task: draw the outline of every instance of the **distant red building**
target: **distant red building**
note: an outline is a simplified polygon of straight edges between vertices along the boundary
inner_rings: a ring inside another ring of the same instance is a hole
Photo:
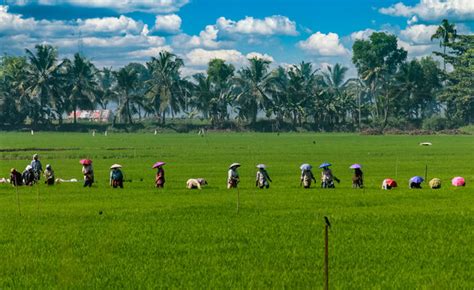
[[[76,119],[78,120],[94,122],[100,122],[104,123],[111,122],[113,119],[113,114],[111,110],[79,110],[77,111],[76,112]],[[74,112],[71,112],[68,116],[69,121],[74,119]]]

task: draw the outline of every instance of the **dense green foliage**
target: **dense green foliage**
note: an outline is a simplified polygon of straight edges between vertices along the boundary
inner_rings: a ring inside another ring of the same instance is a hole
[[[145,119],[164,124],[167,117],[205,118],[214,128],[224,128],[226,122],[235,121],[238,125],[255,124],[258,118],[271,120],[275,129],[303,127],[318,131],[353,131],[357,129],[371,128],[381,131],[388,127],[403,129],[430,127],[432,118],[439,120],[438,125],[444,129],[471,124],[474,118],[473,83],[473,37],[469,35],[458,35],[453,24],[444,19],[431,40],[439,39],[444,52],[434,52],[444,59],[444,70],[440,69],[437,61],[430,57],[407,60],[407,51],[399,47],[396,36],[381,32],[373,33],[367,40],[359,39],[354,42],[352,60],[358,72],[358,78],[347,79],[347,67],[336,64],[320,71],[312,63],[304,62],[286,67],[271,68],[271,62],[265,59],[253,58],[238,70],[231,64],[219,59],[210,60],[207,72],[184,77],[180,74],[185,64],[178,56],[164,50],[145,64],[131,63],[115,71],[110,68],[99,69],[82,55],[76,53],[72,60],[66,59],[60,60],[56,49],[47,45],[37,45],[34,51],[26,50],[26,57],[3,56],[0,66],[0,126],[14,126],[20,124],[30,124],[34,127],[52,124],[56,119],[61,125],[64,114],[74,111],[74,124],[77,109],[107,108],[113,107],[115,111],[114,126],[120,123],[130,125]],[[451,64],[452,70],[446,70],[446,64]]]
[[[5,133],[0,137],[0,173],[5,177],[11,167],[23,169],[36,151],[44,164],[51,163],[57,177],[81,179],[79,158],[93,158],[97,184],[85,190],[80,183],[63,183],[49,187],[43,185],[19,188],[21,213],[19,217],[15,188],[0,183],[0,288],[299,288],[321,288],[323,283],[323,216],[328,216],[333,224],[330,233],[330,283],[332,288],[443,288],[470,289],[474,288],[473,269],[474,212],[472,136],[364,136],[333,134],[209,134],[204,137],[186,134],[111,134],[107,135],[40,133],[35,134]],[[322,161],[332,161],[334,174],[342,180],[335,190],[315,187],[308,190],[299,187],[299,164],[309,162],[316,167]],[[236,161],[241,163],[240,212],[236,213],[237,191],[225,189],[227,166]],[[423,174],[428,164],[428,178],[439,177],[444,182],[441,190],[431,190],[424,184],[422,190],[408,190],[407,185],[410,176]],[[124,190],[110,188],[107,183],[110,164],[122,163],[126,181]],[[254,180],[257,163],[266,163],[273,182],[268,190],[256,190]],[[366,189],[351,189],[349,164],[361,162],[365,175]],[[164,160],[167,180],[164,190],[157,190],[153,185],[155,171],[150,168],[156,160]],[[186,180],[193,177],[205,177],[210,185],[201,191],[184,189]],[[381,191],[380,184],[385,177],[395,178],[400,186],[392,191]],[[448,182],[456,175],[464,176],[468,182],[466,188],[454,188]],[[434,146],[422,147],[417,143],[430,140]]]

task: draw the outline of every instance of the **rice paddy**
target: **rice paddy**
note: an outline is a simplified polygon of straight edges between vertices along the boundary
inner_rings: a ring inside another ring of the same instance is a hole
[[[44,166],[51,163],[57,178],[77,178],[79,182],[16,188],[0,183],[0,288],[323,288],[324,215],[331,220],[329,251],[330,288],[454,288],[472,289],[474,285],[474,201],[473,136],[361,136],[349,134],[314,134],[210,133],[203,137],[193,134],[109,134],[39,133],[32,136],[28,133],[1,133],[0,138],[0,177],[8,177],[10,168],[24,169],[34,153],[38,153]],[[311,163],[317,179],[319,175],[318,165],[325,161],[333,163],[332,172],[342,181],[333,189],[321,189],[317,183],[309,190],[299,186],[300,164]],[[435,177],[442,179],[442,189],[430,190],[426,181],[420,190],[408,189],[408,179],[415,175],[425,176],[426,167],[428,180]],[[125,189],[113,189],[108,185],[109,167],[116,162],[124,166]],[[82,188],[81,158],[93,159],[96,183],[90,188]],[[241,162],[239,190],[226,190],[227,166],[233,162]],[[269,189],[256,189],[255,183],[256,164],[265,163],[273,181]],[[163,190],[154,189],[155,170],[150,167],[158,160],[165,161],[166,182]],[[352,170],[348,166],[359,162],[364,172],[365,189],[351,189]],[[202,190],[187,190],[185,185],[187,178],[205,177],[209,184]],[[391,191],[380,190],[382,179],[391,177],[400,185]],[[449,180],[462,175],[467,181],[466,187],[452,187]],[[236,211],[237,191],[240,195],[240,209]],[[433,146],[419,146],[423,142],[431,142]]]

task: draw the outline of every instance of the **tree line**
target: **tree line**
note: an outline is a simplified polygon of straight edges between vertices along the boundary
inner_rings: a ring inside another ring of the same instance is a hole
[[[443,52],[434,52],[443,62],[443,66],[431,57],[407,60],[407,51],[398,46],[396,36],[383,32],[375,32],[367,40],[355,40],[352,49],[352,61],[357,70],[357,78],[346,78],[348,68],[338,64],[319,71],[311,62],[304,62],[286,67],[271,68],[271,61],[257,57],[249,59],[248,65],[236,70],[234,65],[220,59],[214,59],[209,62],[206,73],[199,73],[189,77],[182,77],[181,71],[185,64],[177,55],[164,50],[144,64],[131,63],[119,69],[105,68],[99,69],[90,60],[77,52],[72,59],[59,59],[57,49],[49,45],[38,45],[23,56],[3,55],[0,64],[0,123],[4,126],[27,124],[34,126],[56,123],[62,124],[64,115],[72,111],[76,122],[76,111],[82,109],[110,108],[113,102],[115,110],[114,124],[120,123],[131,124],[151,119],[163,124],[170,118],[181,116],[206,119],[212,127],[218,128],[227,122],[232,121],[242,124],[255,124],[260,119],[272,120],[277,129],[287,123],[294,127],[303,126],[322,131],[344,130],[348,131],[364,128],[374,128],[382,130],[388,127],[407,128],[418,128],[424,125],[435,128],[458,126],[472,123],[474,119],[474,35],[457,35],[455,26],[444,19],[431,40],[439,40]]]

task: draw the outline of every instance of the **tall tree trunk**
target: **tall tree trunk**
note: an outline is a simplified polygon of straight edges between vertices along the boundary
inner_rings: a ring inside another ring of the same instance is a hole
[[[77,115],[77,109],[75,103],[73,106],[73,118],[74,116],[73,121],[73,123],[76,124],[77,122],[77,118],[76,113]]]
[[[127,114],[129,121],[130,124],[134,124],[133,123],[130,107],[130,103],[131,102],[127,101],[126,106]]]

